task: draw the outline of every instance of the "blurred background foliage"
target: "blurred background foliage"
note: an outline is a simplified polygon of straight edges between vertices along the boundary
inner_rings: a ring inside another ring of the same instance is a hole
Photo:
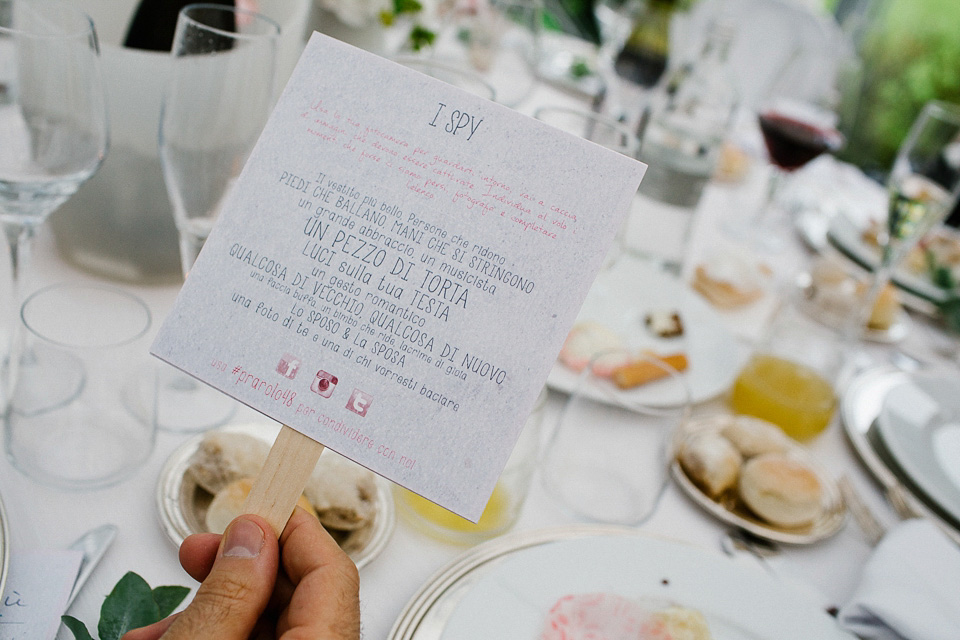
[[[843,95],[842,128],[847,138],[847,145],[837,156],[858,166],[871,175],[882,180],[889,169],[899,145],[924,104],[934,99],[960,103],[960,0],[769,0],[773,2],[797,2],[836,16],[842,27],[852,38],[858,57],[856,68],[847,70],[840,79],[840,91]],[[594,43],[598,41],[598,31],[592,8],[594,0],[545,0],[548,16],[548,25]],[[700,0],[645,0],[650,5],[676,11],[685,11]]]
[[[858,85],[846,89],[857,92],[852,118],[846,125],[847,145],[838,155],[843,159],[859,166],[869,174],[881,177],[888,171],[898,147],[925,102],[936,99],[960,103],[960,0],[873,0],[882,6],[863,33],[858,48],[862,68]]]

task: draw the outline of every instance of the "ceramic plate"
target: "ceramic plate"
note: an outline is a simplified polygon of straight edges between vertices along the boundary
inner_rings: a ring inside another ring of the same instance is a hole
[[[189,534],[205,532],[204,517],[212,496],[196,484],[187,472],[190,459],[199,446],[206,434],[200,434],[188,440],[171,454],[161,470],[157,485],[156,500],[162,526],[168,538],[178,547]],[[359,568],[366,564],[382,551],[393,532],[396,522],[395,507],[390,483],[377,476],[376,515],[372,524],[355,531],[344,532],[329,530]],[[269,423],[228,424],[218,430],[252,435],[272,445],[279,430],[279,425]]]
[[[930,519],[941,525],[942,530],[960,545],[960,526],[948,521],[932,501],[917,488],[909,477],[905,477],[891,456],[878,433],[877,420],[887,393],[895,387],[906,382],[911,374],[890,366],[882,366],[865,370],[856,376],[847,386],[841,398],[840,415],[847,438],[861,460],[886,493],[900,493],[911,512]]]
[[[806,545],[831,537],[841,529],[845,520],[846,508],[838,487],[834,481],[818,463],[810,457],[801,444],[796,444],[787,453],[800,460],[818,476],[823,491],[821,515],[816,521],[803,527],[783,528],[768,523],[753,515],[737,496],[735,491],[728,491],[715,500],[702,491],[687,475],[677,459],[677,453],[684,439],[701,430],[720,430],[721,423],[708,417],[690,423],[675,438],[671,455],[670,471],[673,478],[680,487],[696,504],[721,521],[743,529],[761,538],[787,544]]]
[[[916,373],[909,376],[888,391],[877,419],[877,428],[888,450],[905,473],[932,499],[955,519],[960,522],[960,394],[960,377],[941,373],[937,375]]]
[[[861,238],[861,230],[845,216],[837,215],[831,221],[827,235],[829,242],[846,256],[862,267],[871,270],[875,268],[878,262],[878,253],[876,249],[866,244]],[[936,286],[924,275],[916,274],[901,268],[891,277],[894,283],[906,291],[924,300],[938,304],[946,300],[948,294],[942,289]]]
[[[728,389],[748,355],[748,350],[738,344],[737,339],[727,330],[721,317],[695,292],[676,278],[643,261],[625,258],[617,261],[611,269],[600,274],[588,294],[576,322],[592,321],[600,323],[622,336],[626,347],[652,350],[660,354],[683,352],[687,355],[689,366],[682,376],[688,385],[692,402],[697,403],[716,397]],[[641,405],[660,407],[676,406],[682,402],[682,394],[675,385],[654,382],[623,393],[623,397]],[[684,329],[683,335],[671,338],[658,338],[646,328],[644,321],[648,312],[676,310],[680,316]],[[557,361],[547,380],[548,386],[566,393],[572,392],[579,384],[579,374]],[[587,389],[587,395],[603,403],[608,396],[603,391]]]
[[[597,592],[663,603],[674,603],[701,611],[715,640],[786,640],[790,639],[853,640],[851,636],[839,629],[833,619],[802,595],[758,567],[748,567],[718,553],[636,534],[614,533],[542,540],[534,544],[519,537],[516,549],[504,551],[464,570],[455,570],[454,576],[433,600],[432,606],[420,606],[421,620],[429,611],[446,610],[434,625],[401,624],[389,638],[393,640],[489,640],[493,638],[539,638],[548,612],[561,596]]]

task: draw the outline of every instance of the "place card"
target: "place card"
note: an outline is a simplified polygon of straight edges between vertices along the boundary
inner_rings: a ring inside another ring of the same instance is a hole
[[[29,640],[55,637],[61,622],[61,615],[65,612],[67,601],[77,577],[82,559],[82,552],[74,550],[26,551],[12,555],[0,605],[0,640]]]
[[[354,461],[473,521],[478,519],[618,228],[622,225],[645,168],[640,163],[407,68],[314,33],[151,350],[158,357]]]

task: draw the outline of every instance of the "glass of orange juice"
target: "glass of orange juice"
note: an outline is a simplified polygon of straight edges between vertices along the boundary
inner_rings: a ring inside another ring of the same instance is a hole
[[[834,383],[841,364],[841,340],[837,332],[803,312],[794,293],[790,292],[784,296],[754,352],[733,383],[730,395],[730,405],[735,412],[759,417],[777,425],[787,434],[799,441],[809,440],[821,433],[831,423],[837,403]]]
[[[460,544],[475,544],[497,536],[510,529],[517,519],[528,492],[532,476],[536,466],[540,440],[542,419],[548,391],[544,387],[526,421],[513,451],[478,522],[473,523],[408,490],[395,486],[395,494],[398,510],[405,520],[422,532],[444,541]]]

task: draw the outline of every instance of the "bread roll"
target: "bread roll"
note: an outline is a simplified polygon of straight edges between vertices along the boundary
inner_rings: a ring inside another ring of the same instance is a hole
[[[373,473],[361,466],[331,451],[324,451],[304,490],[304,494],[316,511],[321,523],[328,527],[343,530],[354,530],[359,529],[371,523],[376,513],[376,495],[377,489]]]
[[[735,447],[721,435],[712,431],[701,431],[690,435],[684,442],[679,453],[679,462],[686,473],[706,494],[715,499],[725,491],[736,485],[742,462],[742,457]]]
[[[738,415],[724,425],[720,433],[731,442],[745,458],[771,452],[784,453],[788,451],[791,446],[791,440],[780,428],[764,420],[750,416]]]
[[[232,482],[216,493],[207,511],[205,521],[208,531],[214,533],[223,533],[233,519],[244,513],[244,505],[253,483],[253,478],[242,478]],[[301,494],[296,506],[302,507],[309,513],[316,515],[315,511],[305,497]]]
[[[215,495],[233,481],[247,477],[255,477],[263,466],[270,448],[269,444],[255,437],[245,434],[225,432],[212,432],[204,437],[189,463],[188,472],[198,485],[210,493]]]
[[[739,494],[746,506],[759,517],[772,524],[788,528],[793,528],[811,524],[819,517],[822,509],[822,488],[819,480],[812,470],[798,460],[779,453],[766,453],[750,459],[742,466],[739,481]]]

